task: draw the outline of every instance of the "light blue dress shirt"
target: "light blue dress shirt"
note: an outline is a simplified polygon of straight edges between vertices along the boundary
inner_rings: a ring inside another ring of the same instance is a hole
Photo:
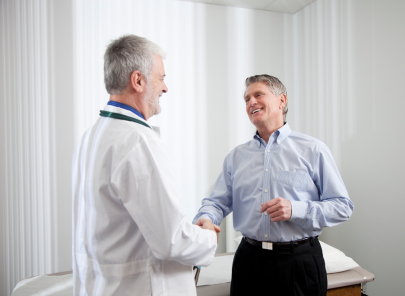
[[[222,171],[213,188],[210,197],[203,199],[202,206],[193,221],[194,224],[201,218],[209,218],[214,224],[219,225],[226,216],[233,211],[233,219],[234,229],[241,232],[245,236],[260,241],[285,242],[320,235],[323,227],[329,227],[337,225],[349,219],[353,211],[354,206],[349,196],[330,151],[324,143],[312,137],[291,130],[287,123],[271,135],[268,144],[256,134],[252,140],[233,149],[225,158]],[[282,197],[290,201],[292,206],[292,215],[290,221],[270,222],[270,216],[260,212],[261,204],[277,197]]]

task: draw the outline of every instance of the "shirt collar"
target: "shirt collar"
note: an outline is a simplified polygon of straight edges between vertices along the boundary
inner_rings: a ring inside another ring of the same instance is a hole
[[[137,110],[133,108],[132,107],[125,104],[119,102],[113,101],[110,100],[107,104],[108,105],[109,105],[122,108],[132,112],[138,116],[145,120],[145,119],[141,113]]]
[[[291,132],[291,129],[288,123],[289,122],[285,122],[285,124],[277,131],[279,132],[277,140],[279,144],[288,137]]]
[[[291,132],[291,129],[288,123],[286,121],[285,124],[275,132],[276,134],[276,143],[280,145],[283,140],[286,139]],[[259,134],[257,130],[253,138],[256,139],[259,143],[259,147],[261,147],[262,143],[265,147],[266,145],[266,144]]]

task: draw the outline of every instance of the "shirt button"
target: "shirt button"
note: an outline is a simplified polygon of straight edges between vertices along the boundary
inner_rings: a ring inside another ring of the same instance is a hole
[[[265,237],[267,238],[268,236],[266,233]]]
[[[278,145],[280,142],[278,139],[277,141]]]
[[[268,153],[270,153],[270,150],[267,150]]]
[[[267,215],[267,211],[266,212],[265,210],[264,215]]]
[[[266,172],[268,172],[268,169],[266,169]]]
[[[268,191],[266,188],[265,190],[266,194]]]

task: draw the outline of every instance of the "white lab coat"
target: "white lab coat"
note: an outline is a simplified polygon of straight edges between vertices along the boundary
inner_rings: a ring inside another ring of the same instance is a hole
[[[180,196],[173,163],[167,149],[155,131],[138,123],[104,117],[100,117],[97,121],[83,136],[74,153],[72,170],[73,202],[73,271],[74,295],[196,295],[192,269],[193,265],[208,266],[212,261],[217,245],[216,235],[213,231],[205,230],[186,221],[186,215],[179,210]],[[131,112],[121,108],[107,105],[105,110],[123,114],[145,121]]]

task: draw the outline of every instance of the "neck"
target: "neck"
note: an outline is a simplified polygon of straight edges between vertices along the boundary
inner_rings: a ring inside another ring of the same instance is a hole
[[[145,105],[144,99],[139,96],[133,95],[129,95],[124,92],[123,94],[119,95],[110,95],[110,99],[111,101],[115,101],[129,106],[135,109],[142,114],[142,115],[147,121],[149,117],[146,111],[147,109]]]
[[[281,120],[268,125],[260,125],[256,126],[258,132],[261,138],[262,138],[267,144],[272,133],[276,131],[281,128],[284,124],[285,123]]]

